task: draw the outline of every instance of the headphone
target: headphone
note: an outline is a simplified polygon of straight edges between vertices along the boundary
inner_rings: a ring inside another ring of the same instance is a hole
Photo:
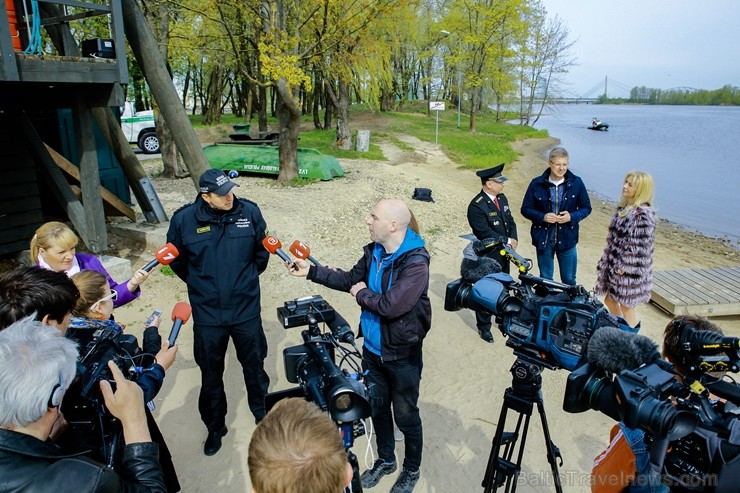
[[[61,403],[64,392],[63,380],[60,378],[58,382],[54,385],[48,400],[47,407],[54,408],[59,407]]]

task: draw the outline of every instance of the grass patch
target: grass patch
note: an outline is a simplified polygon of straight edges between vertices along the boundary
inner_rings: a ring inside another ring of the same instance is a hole
[[[519,156],[511,146],[511,142],[531,138],[544,138],[548,136],[547,131],[495,121],[494,115],[485,113],[476,116],[476,133],[471,133],[467,130],[468,118],[461,121],[461,128],[457,129],[457,116],[455,112],[440,112],[438,134],[437,136],[435,115],[429,116],[424,113],[404,111],[385,114],[389,117],[387,131],[410,134],[425,142],[435,142],[435,138],[448,156],[464,168],[475,169],[483,169],[502,162],[511,163]]]
[[[158,268],[162,274],[167,277],[175,277],[176,275],[172,269],[169,265],[162,265]]]
[[[333,130],[328,131],[324,130],[309,130],[300,133],[299,147],[312,148],[316,149],[325,154],[331,155],[337,158],[352,159],[360,159],[383,160],[385,159],[379,146],[372,144],[372,138],[371,141],[369,152],[360,152],[353,150],[349,151],[337,148],[333,145],[336,137],[336,132]],[[356,132],[353,138],[356,143]]]
[[[405,151],[414,151],[415,149],[413,146],[401,140],[396,137],[391,135],[387,135],[386,138],[397,147],[402,150]]]

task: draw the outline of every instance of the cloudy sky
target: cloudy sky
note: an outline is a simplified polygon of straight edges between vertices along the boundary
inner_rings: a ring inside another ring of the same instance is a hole
[[[573,53],[580,64],[572,68],[567,77],[569,95],[594,97],[603,92],[604,77],[609,76],[609,95],[621,96],[633,86],[644,86],[663,89],[678,87],[691,87],[699,89],[716,89],[728,84],[740,87],[740,0],[621,0],[611,1],[585,0],[541,0],[551,17],[558,15],[567,26],[574,41]],[[601,89],[591,94],[598,85]]]

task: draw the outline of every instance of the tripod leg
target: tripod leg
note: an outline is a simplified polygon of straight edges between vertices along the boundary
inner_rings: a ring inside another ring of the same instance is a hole
[[[504,432],[511,394],[506,393],[491,451],[483,483],[484,493],[489,493],[499,488],[505,484],[505,492],[513,492],[517,489],[515,481],[521,469],[522,454],[526,439],[527,431],[532,410],[532,406],[514,406],[513,409],[519,414],[514,432]],[[520,435],[521,430],[521,439],[517,463],[510,462]],[[499,453],[503,444],[504,448],[503,456]]]
[[[497,468],[499,453],[502,444],[502,440],[507,414],[508,407],[505,402],[502,406],[500,414],[489,457],[482,485],[485,493],[489,493],[493,491],[493,489]]]
[[[542,425],[547,453],[547,459],[550,464],[555,488],[557,493],[561,493],[563,492],[558,469],[559,465],[562,466],[563,461],[558,447],[552,442],[546,417],[543,401],[540,393],[540,397],[537,403],[537,408],[541,418]],[[558,465],[557,459],[561,463]]]

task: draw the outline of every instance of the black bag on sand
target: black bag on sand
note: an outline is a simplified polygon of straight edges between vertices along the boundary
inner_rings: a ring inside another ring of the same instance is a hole
[[[417,200],[428,202],[435,202],[431,195],[432,193],[431,189],[427,188],[415,188],[412,199]]]

